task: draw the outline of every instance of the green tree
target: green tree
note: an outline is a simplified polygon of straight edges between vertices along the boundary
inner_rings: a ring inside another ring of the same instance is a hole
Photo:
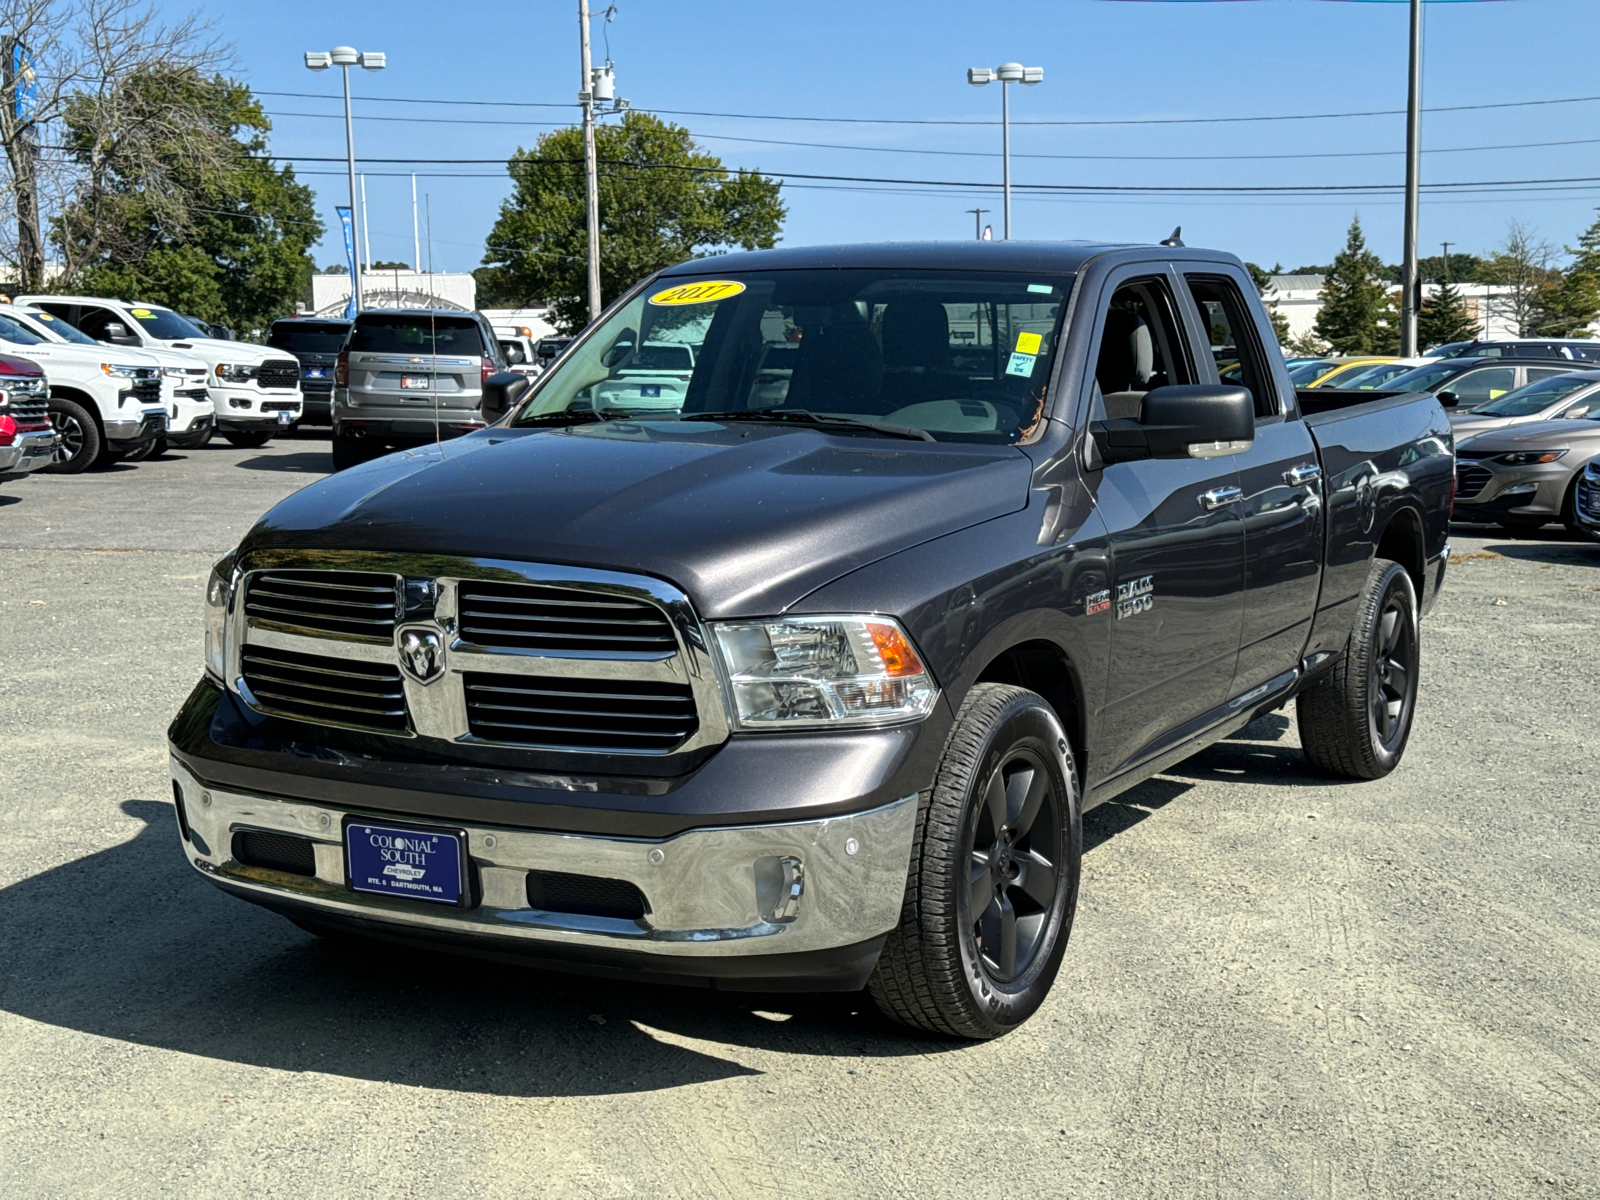
[[[1549,308],[1552,293],[1559,281],[1559,273],[1550,266],[1555,250],[1519,221],[1509,223],[1506,241],[1491,253],[1479,269],[1478,281],[1492,285],[1488,306],[1495,315],[1511,325],[1515,337],[1533,336],[1550,317]]]
[[[1479,333],[1479,322],[1467,309],[1464,299],[1453,283],[1443,281],[1431,297],[1424,298],[1418,313],[1418,345],[1423,350],[1453,342],[1475,339]]]
[[[1280,345],[1286,344],[1290,337],[1290,329],[1287,319],[1278,310],[1275,298],[1276,291],[1271,281],[1272,274],[1277,273],[1277,267],[1271,273],[1253,262],[1245,262],[1245,266],[1253,281],[1266,308],[1273,328]]]
[[[619,124],[596,129],[602,296],[612,298],[647,274],[687,259],[738,248],[770,248],[777,242],[786,212],[776,181],[750,171],[729,172],[718,158],[696,147],[688,130],[643,113],[629,112]],[[533,150],[519,150],[508,165],[513,187],[488,238],[484,264],[478,272],[480,303],[549,303],[554,324],[571,333],[587,321],[586,233],[581,129],[567,128],[541,135]]]
[[[307,252],[322,233],[311,190],[296,180],[292,168],[275,166],[266,155],[269,121],[247,86],[220,76],[205,76],[191,69],[156,67],[131,76],[108,96],[80,96],[67,105],[63,144],[84,165],[85,177],[55,224],[53,235],[67,268],[55,286],[149,299],[245,331],[261,332],[275,317],[292,312],[315,267]]]
[[[1349,227],[1346,245],[1328,269],[1320,295],[1321,307],[1315,322],[1315,332],[1338,353],[1350,355],[1382,353],[1381,346],[1388,340],[1383,326],[1392,306],[1382,276],[1382,260],[1367,248],[1358,216]]]
[[[1564,337],[1592,337],[1590,327],[1600,316],[1600,217],[1580,236],[1578,247],[1565,248],[1575,259],[1562,274],[1560,281],[1545,295],[1543,320],[1538,325],[1537,332],[1543,336]]]

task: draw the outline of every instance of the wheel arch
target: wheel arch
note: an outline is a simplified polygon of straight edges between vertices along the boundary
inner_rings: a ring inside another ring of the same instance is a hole
[[[1398,509],[1392,514],[1377,543],[1375,556],[1393,561],[1404,567],[1411,578],[1419,603],[1425,595],[1426,573],[1426,544],[1422,515],[1413,507],[1406,505]]]
[[[67,385],[59,385],[51,384],[49,397],[70,400],[82,406],[90,415],[103,437],[104,433],[104,422],[99,405],[91,395],[80,389]]]
[[[1041,637],[1015,643],[992,655],[977,673],[973,683],[997,683],[1010,684],[1038,693],[1056,713],[1072,747],[1081,789],[1086,778],[1087,736],[1085,695],[1079,671],[1066,651],[1056,643]]]

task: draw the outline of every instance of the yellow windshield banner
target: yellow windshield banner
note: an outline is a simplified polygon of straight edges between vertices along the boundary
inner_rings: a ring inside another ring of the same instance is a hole
[[[649,297],[649,304],[661,306],[686,305],[714,302],[742,293],[747,286],[737,281],[714,280],[676,286],[657,293]]]

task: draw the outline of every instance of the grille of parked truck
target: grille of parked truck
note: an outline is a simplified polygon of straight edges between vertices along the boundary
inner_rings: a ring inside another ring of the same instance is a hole
[[[0,477],[10,474],[25,474],[48,467],[54,460],[58,445],[58,437],[51,423],[48,406],[48,382],[38,365],[25,359],[0,355]]]
[[[1293,700],[1308,761],[1329,776],[1374,780],[1399,766],[1416,714],[1421,622],[1442,585],[1454,463],[1449,421],[1432,395],[1294,389],[1251,277],[1233,255],[1167,246],[958,242],[775,250],[688,261],[620,297],[537,381],[500,373],[481,381],[486,429],[364,464],[306,487],[271,510],[209,575],[203,675],[168,731],[180,836],[188,862],[214,884],[305,926],[604,973],[742,989],[859,989],[908,1026],[971,1039],[1003,1035],[1037,1010],[1063,961],[1079,891],[1083,813]],[[401,406],[410,365],[390,344],[357,356],[353,330],[348,382]],[[448,350],[431,331],[414,350],[425,379]]]

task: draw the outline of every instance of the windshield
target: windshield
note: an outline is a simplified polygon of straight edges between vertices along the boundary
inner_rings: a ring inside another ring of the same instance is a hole
[[[418,355],[481,356],[485,350],[477,323],[470,317],[423,314],[360,314],[350,334],[349,350],[353,351]]]
[[[267,337],[268,346],[294,353],[315,353],[336,354],[341,350],[350,325],[346,322],[317,322],[297,320],[274,322]]]
[[[172,340],[195,338],[205,338],[209,336],[176,313],[165,309],[142,307],[131,307],[129,311],[145,334],[157,339]]]
[[[9,316],[0,315],[0,340],[17,345],[31,346],[45,343],[47,339]]]
[[[1517,417],[1534,415],[1560,403],[1562,399],[1599,382],[1594,376],[1576,376],[1563,375],[1545,378],[1472,410],[1474,414],[1496,417]]]
[[[19,322],[31,327],[31,322],[38,322],[52,334],[68,342],[96,346],[101,344],[67,322],[47,312],[28,312],[25,317],[16,318]]]
[[[599,410],[664,419],[716,413],[767,413],[775,421],[801,412],[925,431],[938,440],[1011,443],[1028,434],[1039,421],[1072,277],[956,271],[841,269],[737,273],[714,278],[660,278],[604,320],[561,364],[542,376],[514,423],[536,424],[557,414]]]
[[[1342,378],[1338,386],[1345,389],[1371,390],[1386,386],[1391,380],[1414,369],[1413,364],[1389,363],[1374,367],[1370,366],[1364,368],[1358,373]]]
[[[1446,363],[1445,364],[1429,365],[1414,368],[1391,378],[1386,385],[1389,389],[1399,391],[1428,391],[1467,368],[1458,364]]]
[[[1325,360],[1320,360],[1293,365],[1287,369],[1292,383],[1297,387],[1304,386],[1328,371],[1334,364]]]

